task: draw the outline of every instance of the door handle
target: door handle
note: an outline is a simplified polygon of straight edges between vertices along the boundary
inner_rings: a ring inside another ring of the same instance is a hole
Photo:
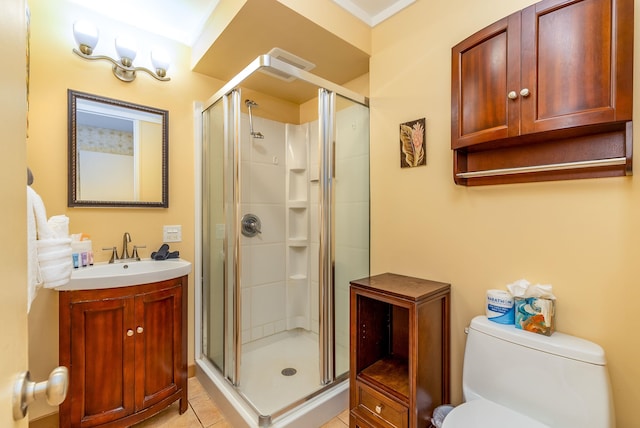
[[[69,381],[69,373],[67,368],[63,366],[59,366],[51,372],[47,381],[35,383],[30,380],[30,373],[27,371],[20,373],[14,385],[12,398],[13,400],[13,417],[16,421],[21,419],[26,416],[28,405],[40,397],[45,396],[48,404],[52,406],[56,406],[62,403],[65,399],[67,394]]]

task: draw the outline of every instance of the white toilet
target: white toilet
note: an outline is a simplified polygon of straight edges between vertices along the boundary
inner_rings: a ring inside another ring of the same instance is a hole
[[[464,358],[463,375],[463,394],[465,402],[452,410],[445,418],[442,428],[545,428],[615,428],[613,401],[604,352],[599,345],[580,338],[557,332],[549,337],[517,329],[512,325],[503,325],[490,321],[483,315],[474,318],[469,326]]]

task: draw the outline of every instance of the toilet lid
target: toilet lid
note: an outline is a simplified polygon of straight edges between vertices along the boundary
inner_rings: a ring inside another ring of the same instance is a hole
[[[476,399],[458,406],[453,409],[445,418],[442,428],[466,428],[470,427],[479,428],[549,428],[548,426],[529,417],[493,402],[483,399]]]

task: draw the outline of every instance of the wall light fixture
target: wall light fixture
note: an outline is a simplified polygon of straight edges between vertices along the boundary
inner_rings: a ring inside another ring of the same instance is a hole
[[[162,81],[168,81],[171,79],[165,75],[170,64],[168,55],[164,52],[159,50],[155,50],[151,52],[151,62],[156,72],[144,67],[137,67],[133,66],[133,62],[137,54],[137,47],[134,41],[126,38],[121,37],[115,38],[115,48],[120,60],[116,60],[108,56],[102,55],[93,55],[93,50],[97,44],[99,37],[98,29],[89,22],[85,21],[75,21],[73,28],[74,37],[78,47],[73,49],[74,53],[83,58],[89,60],[107,60],[113,64],[112,71],[117,78],[125,82],[130,82],[135,80],[137,71],[144,71],[156,79]]]

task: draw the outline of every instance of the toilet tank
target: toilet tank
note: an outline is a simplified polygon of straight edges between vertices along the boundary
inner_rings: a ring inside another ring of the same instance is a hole
[[[615,427],[613,403],[604,350],[598,345],[589,341],[558,332],[549,337],[517,329],[512,325],[504,325],[489,321],[484,315],[473,318],[469,327],[463,365],[463,393],[465,401],[484,398],[531,417],[551,427],[611,428]]]

